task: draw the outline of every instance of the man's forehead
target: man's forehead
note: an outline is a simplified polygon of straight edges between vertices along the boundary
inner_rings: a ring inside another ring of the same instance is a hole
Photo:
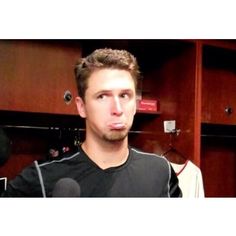
[[[129,72],[122,70],[106,70],[102,71],[99,71],[92,74],[88,81],[88,89],[103,90],[123,90],[134,89],[135,85],[134,86],[134,81],[132,77]]]

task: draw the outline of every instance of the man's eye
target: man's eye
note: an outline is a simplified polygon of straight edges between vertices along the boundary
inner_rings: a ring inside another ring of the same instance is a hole
[[[101,94],[96,98],[101,99],[103,99],[107,96],[105,94]]]
[[[121,94],[121,98],[129,98],[129,94],[126,93],[122,93],[124,94]]]

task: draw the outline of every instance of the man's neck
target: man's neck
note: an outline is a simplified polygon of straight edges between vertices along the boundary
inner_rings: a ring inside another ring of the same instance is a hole
[[[101,143],[94,142],[86,139],[84,143],[82,144],[82,148],[84,151],[92,161],[96,163],[101,169],[107,169],[107,168],[119,166],[125,163],[128,158],[128,154],[129,154],[127,138],[126,139],[122,141],[112,142],[105,141]]]

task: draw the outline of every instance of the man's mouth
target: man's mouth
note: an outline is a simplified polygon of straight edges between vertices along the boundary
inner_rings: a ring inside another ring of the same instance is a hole
[[[107,126],[109,126],[109,128],[117,130],[124,129],[125,128],[125,124],[123,123],[111,123]]]

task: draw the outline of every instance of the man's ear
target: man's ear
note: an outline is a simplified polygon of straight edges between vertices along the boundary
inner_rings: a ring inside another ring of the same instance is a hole
[[[76,97],[75,100],[77,108],[78,113],[82,118],[86,118],[86,114],[84,102],[82,98],[80,97]]]

